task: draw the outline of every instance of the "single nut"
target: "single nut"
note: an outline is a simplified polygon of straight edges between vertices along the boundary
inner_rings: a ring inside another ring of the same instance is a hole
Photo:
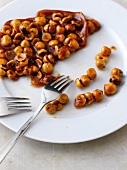
[[[57,17],[58,17],[62,18],[63,16],[63,14],[61,13],[53,13],[52,18]]]
[[[16,80],[19,78],[17,77],[15,72],[11,70],[8,70],[7,72],[7,76],[9,79]]]
[[[54,57],[53,54],[47,54],[49,55],[45,55],[43,59],[43,60],[44,63],[48,63],[49,62],[54,64],[56,62]]]
[[[45,16],[41,16],[43,17],[36,17],[35,20],[36,24],[41,25],[39,26],[44,26],[46,24],[46,20]]]
[[[1,68],[0,69],[0,76],[5,76],[6,75],[6,71]]]
[[[29,32],[29,28],[30,22],[28,21],[23,21],[20,25],[19,29],[21,33],[25,34],[24,35],[28,33]]]
[[[27,48],[24,48],[24,52],[28,57],[32,57],[33,55],[33,49],[29,47],[25,47]]]
[[[94,80],[97,76],[96,70],[93,68],[89,68],[87,71],[87,76],[92,80]]]
[[[117,92],[117,88],[115,84],[111,83],[107,84],[104,84],[104,93],[109,96],[115,94]]]
[[[88,86],[90,83],[90,79],[87,75],[83,75],[80,77],[80,81],[84,87]]]
[[[99,59],[97,60],[96,61],[96,66],[100,69],[104,69],[106,65],[107,64],[103,61],[105,60]]]
[[[28,64],[28,59],[26,59],[21,61],[20,61],[19,65],[22,67],[29,65]]]
[[[47,54],[47,50],[46,49],[42,49],[38,51],[38,55],[41,56],[43,56]]]
[[[9,25],[4,25],[1,30],[1,32],[5,33],[3,34],[11,35],[12,29]]]
[[[50,114],[54,114],[56,111],[57,106],[55,104],[49,103],[47,105],[46,103],[45,110]]]
[[[56,26],[55,25],[47,24],[44,26],[44,31],[50,33],[55,33],[56,29]]]
[[[72,33],[70,33],[70,35],[69,33],[67,37],[73,39],[77,39],[78,38],[76,34]]]
[[[62,19],[62,23],[65,23],[71,20],[72,19],[72,15],[69,15],[67,16]]]
[[[0,58],[0,65],[6,65],[7,64],[7,60],[4,58]]]
[[[40,39],[38,38],[34,38],[31,43],[33,47],[34,46],[35,46],[36,43],[40,41]]]
[[[54,47],[52,46],[58,45],[58,40],[53,40],[49,41],[49,44],[47,45]]]
[[[65,35],[63,34],[56,34],[55,39],[59,41],[57,42],[64,42],[65,38]]]
[[[23,48],[20,46],[16,46],[18,47],[15,47],[14,51],[17,55],[19,52],[19,54],[23,52]]]
[[[86,102],[86,98],[84,94],[80,94],[78,95],[77,95],[74,101],[74,105],[76,108],[80,108],[84,106],[85,106]]]
[[[43,33],[42,36],[42,40],[45,42],[49,42],[52,38],[50,34],[48,33]]]
[[[96,55],[95,59],[97,60],[101,59],[102,60],[106,63],[108,62],[109,57],[107,56],[102,55],[102,53],[100,53]]]
[[[16,62],[15,60],[11,60],[7,62],[7,68],[10,70],[15,70]]]
[[[20,40],[20,41],[24,39],[24,37],[23,33],[18,33],[14,36],[14,40]]]
[[[45,44],[43,42],[39,41],[34,45],[34,46],[36,50],[40,50],[45,48]]]
[[[4,35],[1,40],[1,42],[2,46],[6,47],[11,45],[12,43],[11,37],[8,35]]]
[[[12,20],[11,23],[12,28],[13,26],[14,31],[16,31],[16,33],[19,32],[19,28],[21,23],[19,20]]]
[[[80,27],[84,24],[80,21],[76,20],[72,20],[71,23],[72,24],[78,27]]]
[[[28,56],[24,53],[18,53],[15,58],[16,60],[20,62],[25,60],[27,57]]]
[[[66,104],[70,101],[69,100],[68,96],[64,93],[62,93],[57,99],[57,101],[61,102],[60,103],[65,105]]]
[[[101,51],[102,55],[106,56],[110,56],[111,54],[111,49],[109,47],[105,46],[104,45],[101,49]]]
[[[25,36],[25,39],[29,41],[32,41],[35,36],[36,35],[32,32],[28,32]]]
[[[79,44],[77,40],[74,39],[70,40],[69,46],[73,49],[76,50],[80,49],[79,48]]]
[[[61,103],[57,103],[56,106],[56,111],[61,111],[63,109],[63,105]]]
[[[50,19],[49,21],[49,25],[53,25],[56,26],[57,24],[58,23]]]
[[[66,24],[65,27],[66,31],[71,32],[69,31],[73,32],[76,28],[75,27],[75,25],[71,24]]]
[[[103,96],[103,91],[98,89],[97,89],[93,91],[93,95],[94,97],[96,102],[99,102],[103,100],[104,94]]]
[[[36,28],[30,28],[30,32],[34,33],[34,37],[37,37],[38,35],[38,29]]]
[[[63,26],[59,25],[58,26],[57,24],[56,29],[57,34],[63,34],[65,30],[65,28]]]
[[[111,72],[111,75],[117,75],[121,77],[123,76],[123,71],[118,68],[113,68]]]
[[[80,79],[78,77],[75,81],[75,85],[80,88],[84,88],[84,87],[80,81]]]
[[[110,82],[116,85],[120,85],[122,80],[120,76],[116,75],[112,75],[109,80],[109,82]]]
[[[88,29],[88,33],[91,34],[94,32],[95,32],[96,28],[94,24],[91,20],[89,20],[87,21]]]
[[[92,104],[94,101],[94,97],[92,93],[88,92],[84,93],[84,94],[86,98],[86,105],[85,103],[86,106]]]
[[[29,41],[25,40],[24,39],[21,43],[21,47],[25,47],[23,48],[27,47],[30,47],[30,45]]]
[[[54,68],[52,64],[50,63],[44,63],[42,66],[42,71],[47,74],[52,74],[54,70]]]
[[[40,59],[36,59],[35,61],[39,69],[40,68],[42,67],[42,61]]]
[[[67,46],[63,46],[59,48],[58,51],[58,57],[61,61],[62,60],[69,57],[70,55],[70,51],[68,47]]]

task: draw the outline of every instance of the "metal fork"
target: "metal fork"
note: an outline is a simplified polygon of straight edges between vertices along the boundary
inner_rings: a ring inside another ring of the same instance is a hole
[[[6,116],[12,114],[20,112],[29,111],[33,110],[31,108],[30,98],[29,100],[29,98],[19,97],[0,97],[0,117],[2,116]]]
[[[24,125],[20,128],[18,132],[14,134],[14,135],[3,147],[0,151],[0,163],[1,163],[9,152],[17,142],[20,138],[26,131],[30,126],[35,119],[39,114],[44,107],[47,103],[52,101],[59,97],[59,96],[72,82],[68,76],[67,77],[63,76],[61,76],[55,80],[50,81],[47,85],[43,88],[41,96],[41,102],[39,106],[35,112]]]

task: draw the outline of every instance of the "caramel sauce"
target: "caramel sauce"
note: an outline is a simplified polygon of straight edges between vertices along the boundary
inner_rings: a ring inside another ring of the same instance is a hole
[[[37,12],[36,17],[46,16],[46,25],[53,17],[54,13],[60,13],[64,16],[62,17],[66,17],[70,15],[72,16],[71,20],[67,20],[65,23],[61,22],[58,24],[65,27],[65,25],[73,21],[73,22],[77,22],[76,29],[76,30],[71,32],[73,33],[74,33],[78,36],[77,40],[79,44],[79,48],[77,49],[76,50],[68,46],[64,45],[64,43],[63,42],[59,42],[58,47],[60,49],[60,47],[64,46],[64,48],[61,48],[63,51],[61,49],[61,55],[65,53],[65,49],[66,51],[68,48],[71,53],[81,49],[85,47],[87,43],[88,31],[87,21],[83,13],[79,12],[74,12],[58,10],[42,10]],[[33,66],[33,65],[38,67],[37,62],[36,64],[36,59],[38,59],[37,51],[32,44],[32,41],[29,41],[30,45],[30,47],[33,51],[33,56],[31,57],[27,56],[28,60],[27,70],[24,74],[31,78],[31,84],[34,86],[38,87],[43,86],[49,82],[51,80],[55,78],[51,75],[48,75],[42,71],[42,68],[39,68],[39,70],[42,74],[42,78],[38,78],[38,76],[34,73],[31,71]],[[7,61],[14,60],[15,60],[16,53],[14,51],[15,47],[19,46],[20,44],[21,43],[14,44],[16,43],[13,43],[9,46],[6,47],[2,45],[2,37],[7,34],[5,34],[2,32],[0,32],[0,50],[3,50],[4,52],[4,59],[5,57]],[[47,44],[49,43],[44,42],[46,48],[45,48],[48,52],[48,54],[53,54],[54,57],[56,61],[60,59],[54,53],[54,48],[51,47]],[[38,36],[35,38],[39,38],[43,43],[42,39],[42,36],[45,31],[44,30],[44,26],[37,25],[38,32]],[[34,18],[18,19],[21,22],[25,21],[29,21],[31,23],[35,23],[35,18],[33,17]],[[4,25],[7,25],[11,27],[12,29],[12,20],[8,20]],[[21,31],[24,35],[28,37],[29,36],[27,31],[25,29]],[[54,40],[57,33],[52,32],[54,33],[50,33],[53,41],[53,38]],[[69,32],[65,30],[64,34],[66,38],[68,34],[71,33],[69,30]],[[14,39],[14,35],[10,35],[11,37],[12,43]],[[17,70],[15,69],[19,67],[17,65],[12,69],[16,71]],[[43,64],[43,57],[45,56],[41,56],[39,59],[41,58]],[[19,72],[23,70],[22,66],[19,71]],[[16,60],[16,64],[19,64],[18,63]],[[15,80],[15,78],[11,79],[14,80]],[[19,77],[22,75],[18,75]],[[17,77],[16,75],[16,79],[17,81]]]

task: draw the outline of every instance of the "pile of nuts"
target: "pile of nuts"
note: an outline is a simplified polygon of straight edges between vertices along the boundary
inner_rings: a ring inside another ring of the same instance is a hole
[[[75,81],[75,85],[80,88],[83,88],[89,85],[91,80],[94,80],[97,76],[96,70],[94,68],[90,68],[87,70],[87,74],[86,75],[82,75],[81,77],[76,79]]]
[[[69,101],[69,100],[68,96],[64,93],[62,93],[57,99],[50,103],[46,104],[45,108],[46,112],[50,113],[48,114],[53,114],[57,111],[61,111],[63,109],[64,105],[66,105]]]
[[[91,104],[94,102],[99,102],[103,100],[103,91],[98,89],[94,90],[92,93],[88,92],[87,92],[83,94],[78,94],[75,98],[74,102],[74,106],[77,108],[79,108],[90,105]]]
[[[104,46],[101,48],[101,52],[100,53],[96,55],[95,60],[96,58],[96,64],[97,68],[102,69],[104,69],[106,66],[107,61],[108,63],[109,57],[111,54],[111,48],[107,47],[108,46]]]
[[[0,77],[7,77],[12,80],[16,80],[22,76],[27,76],[31,78],[31,84],[36,87],[43,86],[51,80],[55,78],[52,74],[54,70],[54,66],[58,60],[62,60],[69,57],[71,53],[81,49],[86,46],[87,40],[88,35],[93,33],[98,30],[99,30],[100,26],[99,22],[93,19],[86,19],[84,15],[80,12],[73,12],[57,10],[43,10],[38,12],[35,18],[22,19],[18,19],[7,21],[3,26],[0,33]]]
[[[122,69],[121,71],[119,68],[113,68],[111,72],[111,76],[109,80],[110,83],[108,84],[104,84],[104,93],[108,96],[115,94],[117,91],[117,86],[121,84],[122,79],[121,79],[123,75]]]

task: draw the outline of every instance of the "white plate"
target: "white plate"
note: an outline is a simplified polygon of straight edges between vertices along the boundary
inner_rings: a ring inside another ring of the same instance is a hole
[[[79,0],[75,1],[71,0],[58,0],[60,1],[52,0],[42,0],[44,1],[36,0],[29,0],[23,1],[17,0],[0,10],[0,28],[6,20],[18,18],[34,17],[37,12],[42,9],[60,9],[74,11],[82,11],[87,16],[95,18],[100,22],[102,26],[101,30],[89,37],[87,47],[80,51],[74,54],[68,59],[57,63],[55,67],[55,72],[71,76],[72,79],[79,77],[83,74],[85,74],[87,69],[93,66],[97,71],[98,76],[90,85],[83,90],[78,89],[73,85],[69,88],[67,92],[70,98],[70,104],[64,107],[63,111],[55,113],[56,119],[53,115],[49,115],[43,111],[42,112],[35,121],[30,129],[25,134],[27,137],[41,141],[56,143],[73,143],[87,141],[99,138],[115,131],[124,126],[127,122],[127,103],[126,99],[127,89],[127,77],[126,79],[127,71],[127,32],[126,30],[127,26],[127,11],[117,4],[111,1],[93,0]],[[122,68],[124,75],[123,84],[118,88],[118,92],[114,96],[108,97],[104,96],[104,100],[100,103],[95,103],[90,106],[80,109],[74,109],[73,102],[74,98],[77,94],[89,91],[91,92],[98,88],[103,90],[104,83],[108,83],[111,69],[115,67]],[[40,101],[41,88],[37,88],[30,86],[30,82],[27,78],[23,78],[16,82],[5,79],[4,81],[0,80],[0,96],[5,96],[9,95],[18,96],[27,96],[31,98],[34,112]],[[95,64],[95,56],[100,50],[103,45],[114,46],[118,49],[113,51],[105,70],[101,71],[96,69]],[[17,131],[20,127],[29,117],[33,113],[25,113],[21,114],[0,118],[0,122],[12,130]]]

